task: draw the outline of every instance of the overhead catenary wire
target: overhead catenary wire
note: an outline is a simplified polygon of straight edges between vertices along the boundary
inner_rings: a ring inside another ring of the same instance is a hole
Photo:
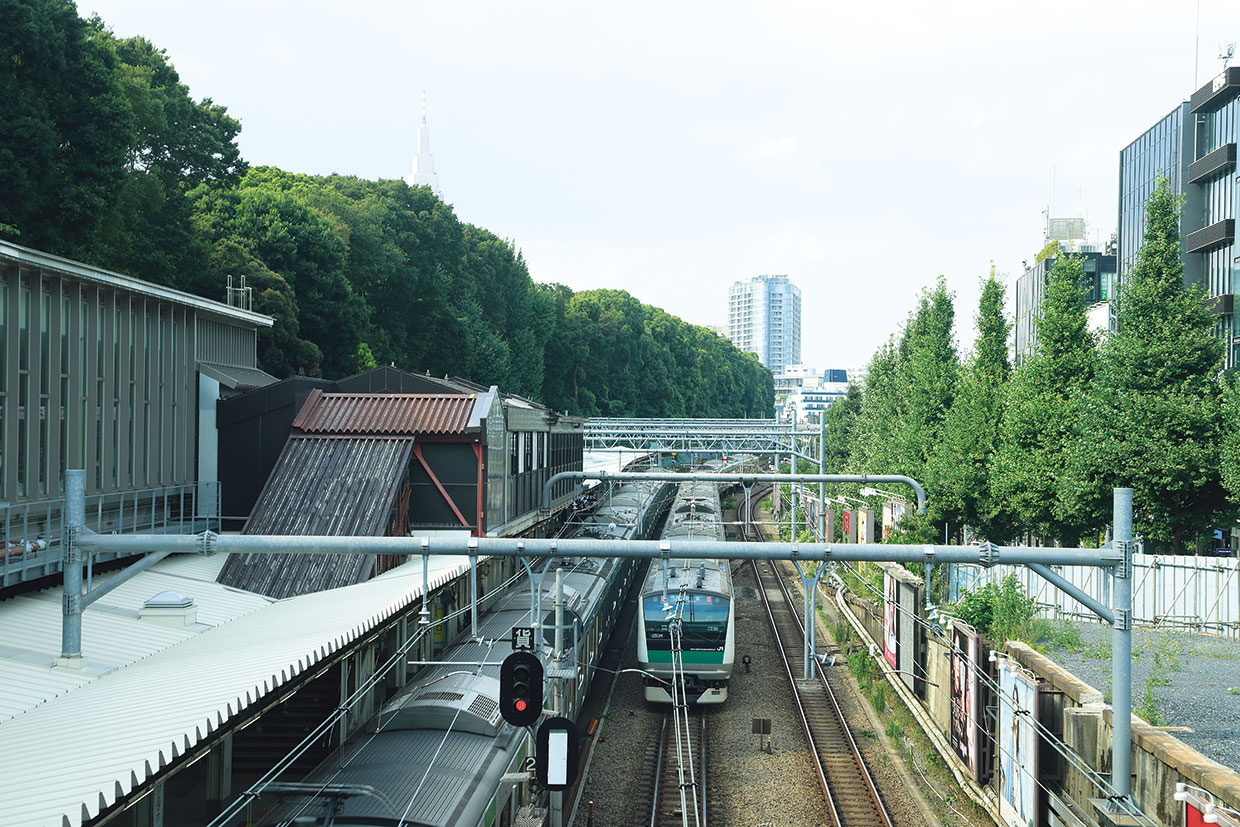
[[[1035,730],[1044,737],[1054,750],[1080,772],[1109,799],[1124,806],[1128,814],[1140,819],[1151,827],[1157,827],[1156,823],[1146,815],[1134,801],[1121,797],[1108,780],[1087,764],[1086,759],[1039,721],[1032,717],[1028,719]],[[857,580],[876,594],[882,604],[886,604],[886,596],[850,564],[844,561],[839,561],[856,576]],[[986,671],[978,668],[976,672],[979,680],[998,695],[1000,691],[999,684],[990,678]],[[936,629],[924,619],[914,614],[910,618],[932,635],[939,636],[941,631]],[[930,683],[928,673],[922,679],[925,683],[946,696],[950,703],[950,695],[940,686]],[[949,653],[967,658],[967,654],[957,649],[948,640],[947,645]],[[1050,790],[1035,777],[1035,782],[1044,789]],[[1002,750],[1001,744],[996,748]]]
[[[421,643],[427,633],[465,614],[469,609],[464,606],[421,628],[413,635],[363,683],[268,771],[243,792],[211,821],[208,827],[222,827],[249,804],[263,794],[267,786],[272,783],[322,737],[379,682],[385,679],[389,671],[397,667],[415,645]],[[495,588],[493,592],[501,594],[523,578],[523,573],[517,572]],[[358,750],[350,760],[356,760],[364,750]],[[312,796],[306,802],[307,807],[316,798]],[[419,572],[407,577],[421,577]],[[382,710],[378,721],[382,722]],[[378,729],[370,738],[378,734]]]
[[[1083,773],[1102,791],[1114,794],[1113,788],[1109,788],[1109,783],[1084,762],[1084,758],[1038,721],[1032,720],[1034,727],[1049,740],[1056,751]],[[1000,686],[983,671],[978,668],[978,680],[997,693]],[[857,571],[850,566],[855,576],[868,588],[875,592],[885,604],[885,597]],[[941,632],[914,614],[913,621],[937,637]],[[948,640],[947,647],[950,654],[967,658],[967,653],[957,649]],[[947,694],[943,687],[930,683],[928,673],[920,679],[940,693]]]

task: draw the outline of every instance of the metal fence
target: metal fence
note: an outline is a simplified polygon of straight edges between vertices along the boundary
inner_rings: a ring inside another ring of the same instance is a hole
[[[97,533],[133,533],[137,532],[196,533],[209,529],[219,531],[221,507],[219,482],[204,483],[98,494],[86,498],[86,525]],[[60,539],[63,527],[64,498],[0,504],[0,587],[57,573],[61,570]],[[99,555],[97,562],[112,559],[117,555]]]
[[[1240,638],[1240,575],[1236,558],[1136,554],[1134,558],[1133,595],[1134,623],[1145,626],[1181,629]],[[965,565],[954,565],[951,570],[950,600],[958,600],[964,590],[975,590],[988,583],[996,583],[1013,574],[1036,601],[1044,617],[1096,620],[1095,614],[1027,568],[999,565],[989,569]],[[1062,576],[1100,602],[1110,606],[1111,574],[1104,568],[1052,567]]]

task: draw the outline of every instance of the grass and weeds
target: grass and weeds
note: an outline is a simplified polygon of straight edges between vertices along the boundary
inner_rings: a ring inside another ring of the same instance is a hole
[[[957,784],[944,758],[939,755],[913,715],[887,683],[878,664],[862,647],[854,645],[858,640],[851,626],[841,617],[828,618],[824,611],[823,618],[840,650],[847,652],[847,661],[862,693],[884,724],[885,734],[911,771],[927,785],[933,794],[924,798],[928,805],[945,824],[989,824],[988,817]],[[880,764],[885,764],[885,752],[878,759]],[[878,583],[881,589],[881,569]]]
[[[949,613],[970,624],[982,634],[991,638],[999,647],[1011,640],[1021,641],[1044,653],[1057,647],[1089,657],[1109,657],[1109,647],[1104,655],[1094,649],[1086,649],[1075,623],[1038,617],[1037,602],[1027,594],[1015,575],[1008,575],[999,583],[988,583],[976,591],[966,591],[961,599],[949,609]]]

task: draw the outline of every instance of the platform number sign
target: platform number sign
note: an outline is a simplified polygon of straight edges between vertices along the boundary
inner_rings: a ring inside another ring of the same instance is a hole
[[[534,629],[531,627],[513,627],[512,632],[512,648],[517,651],[531,651],[533,648],[534,636]]]

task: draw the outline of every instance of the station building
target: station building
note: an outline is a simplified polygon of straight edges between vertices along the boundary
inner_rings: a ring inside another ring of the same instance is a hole
[[[513,536],[555,531],[558,509],[571,501],[577,484],[566,481],[553,491],[551,511],[540,507],[543,486],[556,471],[582,469],[583,422],[495,388],[381,368],[334,382],[302,377],[278,381],[256,367],[256,335],[272,318],[0,241],[0,510],[5,532],[0,587],[0,793],[7,825],[108,825],[203,824],[291,753],[284,778],[297,778],[352,734],[413,675],[409,661],[429,660],[469,632],[471,580],[476,578],[481,612],[516,571],[512,560],[447,558],[346,560],[331,568],[307,554],[273,565],[244,565],[225,556],[174,555],[121,582],[84,608],[81,658],[61,658],[63,481],[65,469],[85,468],[88,529],[99,531],[195,532],[232,526],[256,533],[408,534],[444,531]],[[88,560],[86,589],[98,583],[126,561]]]
[[[219,398],[276,381],[256,366],[257,331],[273,325],[270,317],[0,240],[0,522],[4,551],[0,569],[0,587],[53,574],[60,570],[58,544],[65,469],[85,468],[88,524],[96,531],[199,529],[218,516],[219,488],[214,468],[214,405]]]

